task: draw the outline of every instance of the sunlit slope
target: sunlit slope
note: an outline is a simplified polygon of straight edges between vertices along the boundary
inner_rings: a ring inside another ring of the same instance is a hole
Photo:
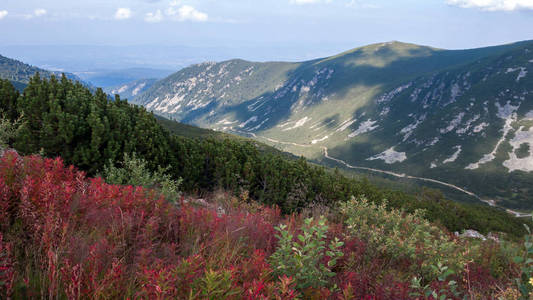
[[[287,151],[314,159],[322,159],[324,147],[328,148],[330,155],[353,165],[365,166],[447,181],[512,208],[533,208],[527,200],[532,195],[527,183],[532,181],[533,162],[529,148],[529,127],[533,117],[532,97],[533,85],[527,69],[533,67],[533,42],[526,42],[487,48],[452,51],[396,42],[390,42],[358,48],[331,57],[298,63],[255,63],[238,60],[197,65],[185,69],[157,83],[149,90],[137,98],[136,102],[159,114],[199,126],[251,136]]]

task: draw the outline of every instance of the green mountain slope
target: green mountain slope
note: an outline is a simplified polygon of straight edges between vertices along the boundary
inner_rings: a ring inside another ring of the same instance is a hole
[[[474,193],[489,202],[516,209],[532,209],[533,205],[529,200],[533,194],[528,185],[533,179],[533,158],[529,149],[532,134],[529,130],[533,119],[533,81],[527,69],[533,67],[533,42],[523,42],[501,46],[467,50],[444,50],[396,42],[361,47],[332,57],[299,63],[255,63],[238,60],[197,65],[182,70],[155,84],[135,101],[158,114],[199,126],[254,137],[289,152],[323,162],[372,168],[429,179],[439,180]],[[335,160],[324,158],[324,149],[328,149],[329,156]]]
[[[32,66],[16,60],[5,57],[0,54],[0,79],[5,79],[10,80],[15,87],[19,90],[22,90],[29,82],[30,78],[38,72],[40,73],[42,77],[48,78],[52,75],[61,76],[62,72],[55,72],[49,71]],[[82,82],[82,80],[75,75],[68,73],[64,73],[68,78],[73,80]]]

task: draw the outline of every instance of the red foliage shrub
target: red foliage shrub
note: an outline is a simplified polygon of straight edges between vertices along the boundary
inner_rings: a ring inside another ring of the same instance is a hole
[[[38,156],[22,157],[13,152],[7,152],[0,160],[0,291],[2,298],[31,296],[47,298],[138,298],[149,299],[201,297],[212,293],[209,278],[223,278],[232,298],[247,299],[294,299],[301,296],[325,299],[409,299],[411,275],[407,273],[409,265],[417,263],[406,261],[404,265],[391,266],[378,255],[368,255],[366,242],[348,237],[342,224],[329,224],[328,241],[338,236],[344,243],[341,250],[345,253],[333,270],[337,275],[330,280],[339,288],[296,291],[296,282],[288,277],[273,278],[268,259],[278,245],[274,227],[284,222],[291,233],[298,234],[304,217],[297,214],[284,218],[277,208],[262,207],[252,214],[241,207],[220,214],[214,209],[198,208],[182,203],[179,207],[166,201],[157,192],[139,187],[108,185],[101,178],[87,179],[85,174],[63,164],[61,159],[44,159]],[[496,283],[501,284],[506,278],[496,279],[489,266],[498,262],[495,250],[490,259],[469,264],[463,275],[462,290],[483,290]],[[25,279],[22,285],[28,291],[17,291],[17,278]],[[388,269],[402,275],[401,279],[387,273]]]
[[[5,243],[2,233],[0,233],[0,295],[3,298],[10,298],[13,291],[15,276],[15,264],[14,260],[12,256],[12,245],[9,243]]]
[[[188,298],[192,291],[192,287],[193,283],[204,275],[205,267],[205,261],[201,256],[195,255],[183,260],[179,263],[175,265],[165,265],[161,262],[151,267],[144,266],[138,275],[141,285],[141,289],[135,296],[150,299],[165,299],[169,298],[176,299],[183,299]]]

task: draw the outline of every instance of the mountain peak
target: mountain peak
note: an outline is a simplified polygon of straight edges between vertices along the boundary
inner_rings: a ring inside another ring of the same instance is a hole
[[[529,130],[533,114],[533,76],[533,48],[522,44],[465,50],[444,50],[396,41],[390,41],[359,47],[331,57],[297,63],[247,63],[237,60],[222,62],[199,68],[185,69],[158,83],[134,100],[157,113],[199,126],[250,136],[269,142],[297,155],[321,157],[324,147],[328,147],[332,156],[348,164],[439,180],[484,197],[492,197],[501,205],[510,208],[532,208],[527,201],[533,194],[533,190],[525,190],[533,177],[533,157],[528,150],[533,129]],[[513,185],[503,185],[501,178],[513,177]],[[524,190],[523,196],[517,197],[508,188]],[[489,176],[484,173],[487,167],[496,170]]]

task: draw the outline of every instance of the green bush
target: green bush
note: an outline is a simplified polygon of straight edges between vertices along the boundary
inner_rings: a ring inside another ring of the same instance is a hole
[[[533,238],[532,240],[533,235],[530,229],[527,225],[523,225],[526,227],[528,234],[524,237],[523,250],[523,254],[514,258],[515,263],[519,264],[521,273],[519,278],[516,278],[515,281],[521,294],[524,299],[531,299],[533,296]]]
[[[117,166],[110,161],[109,164],[104,167],[103,176],[108,184],[141,186],[147,188],[156,189],[160,191],[163,196],[168,200],[175,203],[179,200],[181,194],[179,190],[181,179],[177,181],[173,180],[171,176],[167,174],[168,168],[163,168],[159,167],[157,171],[151,173],[146,160],[137,157],[134,152],[131,156],[126,153],[124,155],[123,161]]]
[[[203,299],[215,300],[228,299],[233,299],[237,295],[242,293],[242,291],[232,285],[232,280],[230,271],[218,271],[208,270],[203,278],[196,282],[195,297],[200,297]]]
[[[417,210],[413,213],[407,213],[402,210],[387,208],[386,200],[380,205],[369,202],[364,196],[341,204],[341,211],[344,216],[348,231],[355,237],[367,242],[368,249],[367,253],[380,255],[394,263],[402,260],[413,261],[421,261],[421,269],[413,270],[426,281],[430,281],[439,276],[434,267],[442,261],[446,261],[451,270],[456,271],[461,270],[466,260],[461,253],[459,246],[441,229],[429,223],[423,216],[423,211]]]
[[[275,276],[287,275],[291,277],[295,280],[297,289],[316,288],[324,287],[328,284],[329,278],[336,276],[332,269],[343,254],[339,249],[344,244],[337,238],[333,239],[326,249],[326,233],[329,227],[325,224],[325,220],[323,217],[313,224],[313,218],[306,219],[302,228],[302,232],[294,241],[294,236],[287,229],[287,225],[281,225],[277,227],[279,244],[275,252],[270,258],[270,262],[273,267]],[[330,259],[326,265],[321,262],[326,254]]]
[[[414,291],[410,295],[417,298],[429,299],[431,295],[434,299],[445,300],[450,299],[446,294],[451,293],[456,298],[461,298],[461,293],[457,289],[457,282],[453,280],[448,279],[455,274],[455,273],[446,266],[439,262],[436,266],[432,266],[432,267],[436,274],[439,274],[437,279],[441,283],[443,283],[443,287],[439,290],[435,290],[428,285],[421,285],[421,278],[414,277],[411,283],[411,287]],[[464,298],[466,299],[466,295]]]
[[[0,115],[0,150],[8,148],[11,140],[16,136],[16,132],[18,127],[18,122],[12,122],[8,119],[6,118],[2,115]]]

